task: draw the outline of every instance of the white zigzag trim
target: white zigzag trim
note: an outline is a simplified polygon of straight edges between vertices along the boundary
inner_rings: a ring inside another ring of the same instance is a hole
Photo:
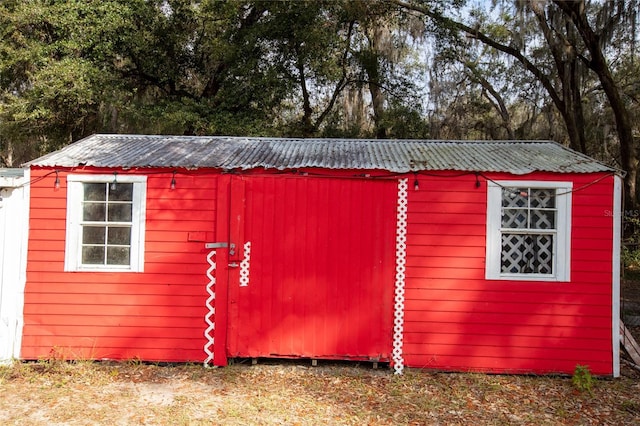
[[[216,269],[215,255],[216,253],[215,249],[210,251],[207,256],[207,260],[210,266],[207,271],[206,274],[209,279],[206,289],[209,296],[205,303],[208,310],[205,316],[205,322],[209,325],[204,332],[204,335],[207,340],[204,346],[204,351],[207,356],[203,363],[205,367],[209,367],[213,363],[214,357],[213,349],[214,345],[214,339],[213,332],[215,328],[214,318],[215,314],[215,308],[213,305],[215,298],[215,289],[216,279],[214,274]]]

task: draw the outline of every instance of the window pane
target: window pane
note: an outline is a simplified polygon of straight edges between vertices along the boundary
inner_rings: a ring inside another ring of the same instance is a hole
[[[132,204],[128,203],[118,204],[114,204],[110,203],[108,207],[108,222],[131,222],[132,218]]]
[[[109,227],[108,232],[108,244],[119,245],[130,245],[130,227]]]
[[[82,239],[83,244],[105,244],[105,227],[84,226],[82,229],[83,234]]]
[[[84,201],[106,201],[106,191],[107,185],[104,183],[83,183],[84,191]]]
[[[530,208],[555,208],[555,189],[531,189],[530,202]]]
[[[112,265],[130,265],[130,249],[127,247],[107,247],[107,264]]]
[[[538,235],[506,234],[502,234],[502,246],[501,269],[502,273],[543,274],[553,274],[553,235]]]
[[[101,246],[82,246],[82,264],[104,264],[104,258],[105,248]]]
[[[106,205],[103,203],[84,203],[83,208],[83,221],[95,221],[104,222],[106,218]]]
[[[528,207],[528,188],[502,188],[502,207]]]
[[[109,188],[109,201],[132,201],[133,197],[133,183],[119,183],[113,188]]]
[[[537,260],[536,267],[538,273],[547,274],[553,274],[553,235],[539,235],[535,236],[535,240]]]
[[[530,225],[532,229],[555,229],[556,225],[555,220],[556,211],[547,211],[531,210],[531,225]]]
[[[528,215],[527,210],[519,209],[504,209],[502,212],[502,228],[509,228],[526,229],[528,226]]]

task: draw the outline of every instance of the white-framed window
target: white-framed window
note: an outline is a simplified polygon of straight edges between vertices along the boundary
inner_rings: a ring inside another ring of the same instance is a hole
[[[486,279],[556,281],[565,282],[570,280],[570,255],[572,182],[522,181],[488,181],[487,193],[486,277]]]
[[[119,271],[142,272],[144,268],[144,240],[146,209],[146,176],[118,175],[72,175],[67,175],[67,217],[65,263],[64,271]]]

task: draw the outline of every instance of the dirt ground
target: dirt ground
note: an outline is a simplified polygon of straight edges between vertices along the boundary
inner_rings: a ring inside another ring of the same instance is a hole
[[[632,367],[623,350],[621,378],[574,381],[571,377],[551,377],[442,373],[408,369],[403,376],[393,375],[387,367],[375,370],[368,364],[321,363],[317,368],[304,361],[250,364],[242,363],[219,369],[206,369],[199,365],[155,365],[136,362],[108,363],[79,362],[75,363],[51,360],[0,367],[0,425],[324,425],[640,425],[640,371]],[[625,280],[621,289],[621,313],[639,342],[640,335],[640,311],[640,281]]]
[[[439,373],[408,369],[403,376],[395,376],[387,369],[373,370],[370,365],[321,364],[316,368],[304,363],[240,364],[218,369],[205,369],[199,365],[160,366],[137,363],[107,363],[44,361],[36,363],[19,363],[9,367],[0,367],[0,424],[7,425],[465,425],[629,425],[640,423],[640,375],[628,367],[623,367],[623,376],[617,379],[596,379],[589,389],[579,390],[570,377],[549,377]]]

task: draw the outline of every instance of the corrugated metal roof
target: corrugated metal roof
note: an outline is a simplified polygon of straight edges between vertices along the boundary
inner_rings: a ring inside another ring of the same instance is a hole
[[[371,170],[384,170],[397,173],[443,170],[489,172],[504,172],[522,174],[538,171],[569,173],[582,173],[614,171],[611,167],[552,141],[473,141],[405,140],[325,139],[306,139],[203,136],[115,135],[98,134],[89,137],[28,163],[32,166],[71,167],[82,166],[140,168],[146,167],[244,169],[264,168],[278,170],[312,168]]]

